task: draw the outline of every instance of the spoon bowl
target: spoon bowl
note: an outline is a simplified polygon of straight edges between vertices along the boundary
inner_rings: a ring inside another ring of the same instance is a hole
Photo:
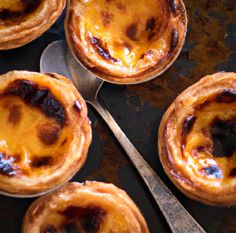
[[[82,67],[75,59],[71,52],[67,49],[67,53],[66,55],[68,68],[71,75],[72,80],[79,91],[86,101],[90,103],[91,104],[95,99],[96,101],[97,97],[98,93],[104,82],[104,81],[98,78],[93,74]]]
[[[80,93],[87,102],[91,102],[97,98],[97,95],[104,81],[98,78],[90,72],[89,72],[79,64],[71,53],[65,41],[61,40],[60,41],[56,41],[50,44],[44,51],[41,57],[40,64],[40,68],[41,72],[54,73],[54,72],[62,75],[68,78],[73,82]],[[52,56],[56,57],[52,63]]]
[[[71,76],[68,70],[67,66],[67,62],[65,54],[67,53],[67,44],[62,40],[58,40],[60,41],[55,41],[48,45],[44,51],[43,52],[40,59],[40,71],[43,73],[57,73],[70,79],[71,79]]]

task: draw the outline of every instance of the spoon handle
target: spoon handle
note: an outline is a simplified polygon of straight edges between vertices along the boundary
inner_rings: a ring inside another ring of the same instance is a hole
[[[166,186],[155,172],[148,164],[129,140],[124,133],[120,128],[111,115],[101,104],[94,100],[89,102],[97,111],[105,121],[108,125],[127,154],[148,187],[158,205],[166,219],[173,233],[192,233],[190,232],[199,233],[207,233],[187,211]]]

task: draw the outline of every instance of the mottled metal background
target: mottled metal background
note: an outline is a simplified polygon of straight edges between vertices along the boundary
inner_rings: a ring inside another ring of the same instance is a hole
[[[133,86],[119,86],[108,84],[104,85],[99,96],[124,131],[137,148],[170,188],[187,209],[209,233],[236,233],[236,207],[226,208],[210,207],[199,204],[187,198],[175,188],[163,172],[158,156],[156,143],[157,139],[157,131],[162,115],[166,109],[179,93],[205,75],[220,71],[236,71],[236,0],[185,0],[189,21],[187,40],[180,56],[171,68],[161,76],[154,80],[147,83]],[[111,182],[127,191],[140,208],[146,219],[151,233],[166,233],[171,232],[163,217],[144,184],[114,137],[106,125],[96,113],[90,109],[89,116],[93,123],[93,140],[85,167],[74,177],[74,181],[97,180]],[[58,39],[64,38],[63,23],[63,15],[58,22],[47,32],[37,40],[21,48],[9,51],[0,51],[0,74],[11,70],[18,69],[38,71],[40,55],[45,47],[51,42]],[[0,233],[19,233],[21,228],[23,216],[33,199],[19,199],[0,196]]]

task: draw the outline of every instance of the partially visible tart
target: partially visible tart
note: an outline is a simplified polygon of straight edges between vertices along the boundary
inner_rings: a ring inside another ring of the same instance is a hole
[[[191,198],[204,203],[214,205],[229,205],[236,204],[236,101],[236,73],[217,73],[205,77],[179,95],[164,115],[159,130],[159,155],[165,171],[169,177],[181,191]]]
[[[149,231],[145,221],[137,206],[124,191],[111,184],[109,184],[98,182],[85,182],[84,184],[74,183],[68,183],[58,190],[40,198],[33,203],[28,210],[25,216],[23,226],[22,233],[56,233],[63,232],[104,233],[148,233]]]
[[[87,154],[88,148],[91,142],[91,127],[87,115],[87,108],[83,99],[69,80],[57,74],[42,74],[33,72],[21,71],[14,71],[0,76],[0,164],[0,193],[19,197],[39,195],[60,185],[67,181],[81,168],[85,161]]]
[[[1,0],[0,3],[0,50],[4,50],[9,49],[16,48],[28,43],[38,37],[48,29],[56,20],[60,15],[65,5],[65,0]]]
[[[179,54],[184,43],[187,25],[187,18],[184,3],[180,0],[141,0],[137,1],[131,0],[68,0],[67,15],[65,23],[66,36],[69,46],[78,60],[87,68],[99,76],[107,81],[120,84],[137,83],[149,80],[162,73],[172,64]]]

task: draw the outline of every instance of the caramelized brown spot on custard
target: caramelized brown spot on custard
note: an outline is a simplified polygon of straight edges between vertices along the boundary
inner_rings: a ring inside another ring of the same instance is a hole
[[[14,157],[4,155],[3,153],[0,153],[0,174],[8,176],[12,176],[16,174],[16,166],[12,164],[14,163],[13,162],[15,161]]]
[[[113,15],[109,13],[106,11],[101,11],[100,13],[102,20],[104,26],[108,26],[110,23],[112,19]]]
[[[126,10],[126,5],[125,5],[120,2],[119,1],[116,5],[119,10],[125,12]]]
[[[0,20],[7,20],[16,19],[23,16],[28,14],[32,12],[36,9],[37,9],[41,2],[41,0],[21,0],[23,5],[22,9],[17,11],[9,9],[3,9],[5,8],[0,9]]]
[[[6,95],[13,95],[18,96],[22,99],[26,101],[28,101],[34,93],[34,83],[30,81],[26,80],[16,80],[10,84],[7,88],[4,93]]]
[[[61,146],[63,146],[67,143],[68,139],[69,138],[66,138],[62,141]]]
[[[18,96],[27,104],[33,107],[37,107],[38,108],[48,117],[54,118],[61,126],[65,126],[64,125],[66,121],[66,117],[64,109],[60,102],[53,95],[48,88],[39,87],[37,84],[31,81],[25,80],[16,80],[10,84],[6,89],[3,94],[3,95],[7,95]]]
[[[197,116],[191,115],[193,116],[189,116],[184,122],[182,130],[182,135],[188,135],[193,127],[194,124],[197,118],[195,117]]]
[[[30,103],[32,106],[36,106],[43,103],[44,98],[48,95],[49,91],[46,89],[44,90],[36,90],[30,101]]]
[[[30,165],[33,167],[37,168],[45,166],[49,166],[52,165],[53,160],[51,156],[46,156],[44,157],[34,157],[31,162]]]
[[[5,20],[9,19],[16,18],[20,17],[22,14],[22,12],[7,10],[9,9],[0,9],[0,20]]]
[[[211,146],[207,144],[203,146],[202,145],[200,146],[195,147],[197,148],[193,148],[191,152],[194,158],[195,156],[195,158],[199,157],[199,153],[207,151],[210,151]]]
[[[197,118],[197,117],[193,115],[188,117],[187,118],[183,123],[182,132],[182,147],[183,149],[186,143],[186,139],[188,134],[190,133]]]
[[[21,117],[21,107],[18,105],[11,105],[10,107],[9,105],[9,110],[8,121],[13,124],[15,124],[19,122]]]
[[[220,169],[219,169],[217,165],[213,165],[202,169],[201,171],[206,175],[209,177],[216,178],[222,178],[222,173]]]
[[[106,214],[106,213],[102,208],[98,207],[90,206],[84,207],[68,206],[64,211],[59,213],[66,217],[66,219],[72,223],[74,223],[74,226],[78,226],[77,227],[79,231],[80,226],[85,232],[94,233],[98,232],[100,228],[100,226]]]
[[[210,128],[210,132],[213,144],[212,149],[212,154],[216,157],[229,157],[233,156],[234,152],[236,152],[236,118],[234,119],[225,121],[217,118],[215,118],[211,124]]]
[[[230,173],[229,176],[231,177],[235,177],[236,175],[236,168],[233,168]]]
[[[201,110],[208,105],[209,105],[210,101],[209,99],[207,100],[206,100],[196,106],[195,109],[196,110],[198,111]]]
[[[60,125],[64,125],[65,123],[65,115],[64,110],[62,106],[58,100],[53,96],[50,93],[44,100],[42,104],[42,108],[43,112],[46,116],[51,117],[56,119]]]
[[[153,50],[149,50],[148,52],[142,54],[140,58],[141,59],[143,59],[145,56],[153,54]]]
[[[14,154],[14,162],[16,163],[21,161],[21,156],[16,154],[15,156]]]
[[[169,7],[173,15],[176,16],[178,12],[178,10],[177,6],[175,2],[175,0],[168,0]]]
[[[113,62],[118,62],[118,59],[115,58],[110,55],[109,51],[102,42],[101,40],[95,37],[92,37],[91,40],[91,42],[96,51],[105,59]]]
[[[134,41],[138,41],[137,37],[136,39],[137,33],[137,23],[132,23],[134,24],[129,25],[126,30],[126,34],[128,37],[129,38]]]
[[[42,125],[39,125],[38,129],[37,130],[37,134],[39,138],[41,141],[42,142],[47,145],[52,145],[56,142],[60,135],[61,130],[60,126],[56,125],[46,124]]]
[[[223,103],[231,103],[235,101],[236,101],[236,91],[229,89],[225,90],[221,93],[222,94],[217,95],[216,100],[216,102]]]
[[[41,0],[21,0],[24,5],[32,8],[36,3],[37,2],[41,2]]]
[[[83,232],[83,228],[82,230],[81,227],[78,225],[72,222],[70,222],[65,224],[61,227],[59,227],[63,229],[63,233],[76,233]]]
[[[179,39],[179,34],[177,30],[175,29],[173,29],[171,33],[171,42],[170,47],[172,52],[176,47],[177,47]]]
[[[226,89],[222,91],[222,92],[212,96],[208,99],[199,104],[194,109],[198,111],[202,109],[212,102],[221,103],[232,103],[236,101],[236,92],[234,90],[230,89]]]
[[[156,21],[154,17],[152,17],[148,19],[146,23],[146,29],[145,29],[148,35],[148,40],[151,40],[154,35],[155,35],[154,31],[156,26]]]
[[[202,146],[199,146],[195,149],[199,152],[202,152],[206,150],[206,147]]]

